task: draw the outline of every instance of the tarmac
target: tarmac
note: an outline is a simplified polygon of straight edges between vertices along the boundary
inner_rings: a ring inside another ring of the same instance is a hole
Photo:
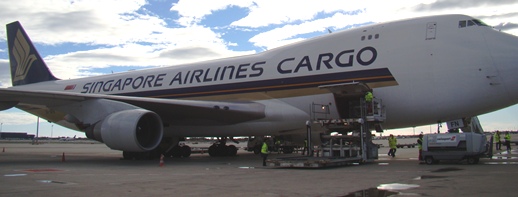
[[[464,161],[441,162],[435,165],[418,164],[417,156],[418,148],[399,148],[395,158],[387,156],[388,149],[384,145],[379,151],[379,159],[373,162],[321,169],[299,169],[263,167],[261,157],[240,149],[236,157],[211,157],[206,153],[192,155],[188,158],[165,158],[163,167],[159,165],[159,160],[138,161],[134,160],[122,160],[120,151],[111,150],[103,144],[95,143],[48,143],[33,145],[29,142],[9,143],[0,141],[0,196],[162,196],[342,196],[517,196],[516,179],[518,175],[518,147],[510,151],[498,151],[493,158],[482,158],[479,164],[469,165]],[[272,153],[269,158],[292,156],[300,156],[299,152],[288,155]],[[210,144],[196,144],[195,146],[203,147]]]

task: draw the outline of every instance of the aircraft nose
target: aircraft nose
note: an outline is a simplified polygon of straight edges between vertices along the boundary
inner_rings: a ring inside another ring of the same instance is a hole
[[[518,72],[518,37],[508,34],[495,31],[493,34],[486,34],[486,40],[490,48],[491,54],[493,58],[493,63],[497,70],[499,78],[501,82],[500,83],[505,86],[505,88],[508,98],[512,100],[513,103],[518,103],[518,78],[517,74]]]

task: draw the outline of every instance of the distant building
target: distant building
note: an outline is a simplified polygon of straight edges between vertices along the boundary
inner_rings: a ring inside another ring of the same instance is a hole
[[[19,132],[1,132],[0,135],[1,135],[0,138],[3,139],[34,139],[35,135],[34,134],[30,134]]]

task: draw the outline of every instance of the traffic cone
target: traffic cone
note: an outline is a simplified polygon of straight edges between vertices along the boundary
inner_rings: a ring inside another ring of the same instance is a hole
[[[164,166],[164,156],[163,153],[160,157],[160,161],[159,166],[162,167]]]
[[[63,151],[62,156],[62,160],[60,161],[65,162],[65,153]]]

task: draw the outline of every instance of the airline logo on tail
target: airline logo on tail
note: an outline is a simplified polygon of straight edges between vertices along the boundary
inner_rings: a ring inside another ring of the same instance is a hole
[[[18,64],[13,81],[24,80],[34,61],[38,60],[37,59],[36,55],[32,54],[30,54],[31,48],[29,44],[23,35],[20,30],[18,30],[14,42],[14,46],[11,52],[15,58],[15,59]]]

